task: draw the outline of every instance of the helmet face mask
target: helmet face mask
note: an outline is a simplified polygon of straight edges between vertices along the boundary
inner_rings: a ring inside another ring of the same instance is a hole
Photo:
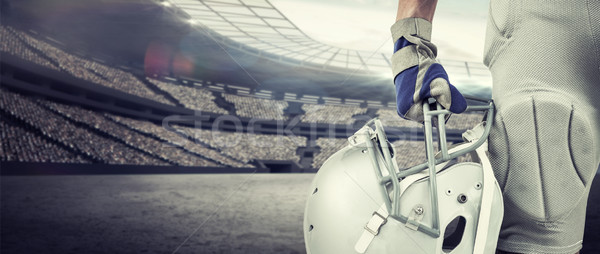
[[[348,139],[349,145],[331,156],[322,166],[312,183],[306,207],[304,221],[304,236],[308,253],[482,253],[493,253],[502,217],[502,198],[485,153],[487,146],[486,141],[493,115],[493,102],[485,106],[472,106],[470,110],[484,110],[488,113],[486,126],[480,125],[473,130],[465,132],[467,142],[452,148],[446,147],[445,126],[445,117],[449,112],[445,110],[430,110],[429,104],[424,104],[426,149],[428,162],[405,169],[399,169],[395,161],[396,156],[402,156],[402,151],[395,151],[388,141],[380,121],[376,119],[369,122]],[[434,117],[438,119],[438,132],[441,149],[437,157],[434,153],[432,123]],[[447,167],[450,160],[470,152],[480,161],[459,163]],[[491,206],[495,213],[491,216]]]

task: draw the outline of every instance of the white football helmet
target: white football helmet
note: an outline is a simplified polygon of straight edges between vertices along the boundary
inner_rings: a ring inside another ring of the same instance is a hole
[[[376,119],[371,121],[349,138],[349,145],[331,156],[322,166],[312,182],[304,216],[304,234],[306,249],[309,254],[358,253],[462,253],[494,253],[503,215],[503,205],[502,196],[487,157],[487,140],[494,112],[493,102],[488,102],[483,106],[469,106],[467,111],[487,111],[486,121],[463,134],[464,143],[450,148],[446,146],[445,116],[451,112],[441,109],[430,110],[430,102],[424,104],[427,162],[407,169],[399,169],[395,161],[395,156],[402,156],[402,151],[396,151],[390,146],[380,121]],[[434,155],[432,117],[438,120],[439,153]],[[470,152],[475,162],[464,162],[448,166],[450,160]]]

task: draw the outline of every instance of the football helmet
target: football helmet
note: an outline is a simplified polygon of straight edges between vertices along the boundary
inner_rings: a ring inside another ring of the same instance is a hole
[[[450,112],[431,100],[423,104],[427,162],[405,169],[400,169],[395,161],[395,156],[402,156],[402,151],[395,151],[388,141],[381,123],[378,119],[372,120],[350,137],[348,146],[331,156],[318,171],[311,185],[305,210],[303,227],[307,252],[312,254],[351,253],[462,253],[494,253],[503,215],[503,204],[501,192],[487,157],[487,138],[493,118],[494,104],[486,100],[484,105],[470,105],[466,111],[486,111],[486,119],[476,127],[463,133],[464,143],[447,147],[445,121]],[[456,157],[471,153],[474,162],[451,163]],[[434,125],[436,121],[439,152],[434,149]]]

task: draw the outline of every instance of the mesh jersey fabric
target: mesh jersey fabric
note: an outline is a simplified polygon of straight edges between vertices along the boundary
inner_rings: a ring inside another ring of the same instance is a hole
[[[484,62],[490,69],[493,79],[493,96],[497,109],[495,120],[489,139],[490,158],[497,179],[502,189],[505,203],[505,215],[498,243],[498,250],[520,253],[574,253],[581,249],[585,222],[585,211],[590,187],[600,161],[600,0],[528,0],[491,0],[484,56]]]

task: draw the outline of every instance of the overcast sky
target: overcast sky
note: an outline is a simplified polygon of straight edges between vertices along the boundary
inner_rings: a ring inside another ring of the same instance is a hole
[[[345,48],[369,51],[380,51],[384,53],[392,53],[392,44],[389,29],[395,20],[397,5],[397,0],[306,0],[302,1],[294,0],[270,0],[276,7],[303,31],[313,38],[321,42]],[[483,48],[488,4],[488,0],[439,0],[438,6],[434,20],[433,41],[438,47],[438,58],[443,59],[460,60],[478,62],[482,61]]]

